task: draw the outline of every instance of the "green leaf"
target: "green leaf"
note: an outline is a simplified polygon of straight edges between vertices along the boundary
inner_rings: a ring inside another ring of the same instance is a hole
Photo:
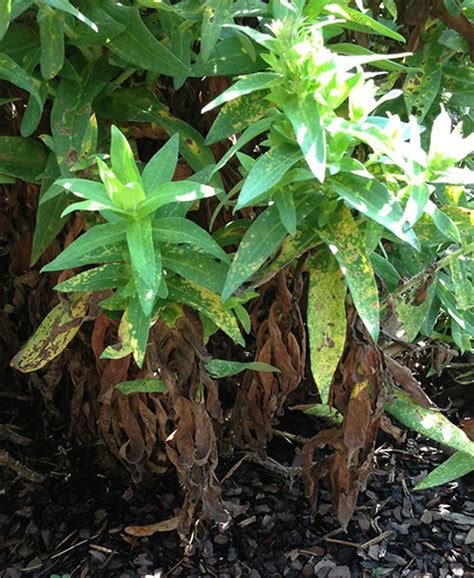
[[[64,17],[62,13],[52,9],[48,6],[41,6],[38,11],[37,16],[37,21],[39,26],[41,45],[41,52],[40,63],[42,76],[46,79],[51,79],[55,77],[62,68],[64,61]]]
[[[389,291],[395,291],[401,279],[400,275],[392,264],[386,259],[377,253],[373,252],[370,255],[370,260],[372,264],[373,268],[375,272],[382,280],[385,285]]]
[[[277,74],[269,72],[260,72],[242,77],[228,89],[221,94],[210,103],[205,106],[202,110],[203,114],[225,103],[247,94],[270,87],[273,82],[278,78],[279,78]]]
[[[285,174],[301,157],[300,150],[292,145],[284,144],[278,144],[273,146],[263,155],[258,158],[246,178],[238,199],[236,210],[241,209],[251,204],[279,182]]]
[[[0,42],[7,31],[9,25],[11,10],[11,0],[0,0]]]
[[[129,279],[128,271],[126,265],[113,263],[108,264],[85,271],[55,286],[54,289],[58,291],[67,292],[101,291],[107,289],[112,289],[126,285]]]
[[[88,18],[67,0],[41,0],[42,3],[50,6],[51,7],[69,14],[73,16],[91,28],[94,32],[98,33],[98,29],[97,25]]]
[[[206,138],[206,144],[211,144],[237,134],[258,121],[273,107],[273,104],[264,98],[264,93],[257,91],[253,93],[239,97],[225,104],[220,111],[212,125]]]
[[[190,306],[210,318],[213,323],[223,331],[237,344],[244,346],[245,342],[240,332],[235,316],[231,311],[224,309],[219,295],[213,293],[186,280],[182,280],[176,277],[168,279],[169,294],[169,298]]]
[[[440,412],[426,408],[418,404],[405,392],[395,388],[393,391],[394,398],[390,400],[386,400],[384,406],[386,410],[405,426],[437,442],[445,445],[455,450],[460,451],[474,458],[474,444],[461,429],[453,424]]]
[[[281,221],[278,210],[276,206],[270,206],[257,217],[245,234],[230,267],[222,293],[223,300],[226,301],[232,294],[237,289],[256,272],[263,264],[276,250],[287,233]]]
[[[62,270],[98,262],[108,262],[121,260],[117,253],[117,244],[125,240],[126,223],[108,223],[106,224],[96,225],[83,234],[70,245],[50,263],[42,268],[42,272],[49,272]],[[96,260],[90,261],[90,255],[94,250],[99,250],[99,261]]]
[[[0,172],[9,176],[21,179],[28,182],[38,182],[38,178],[43,172],[47,163],[48,155],[44,145],[38,141],[28,138],[0,136]]]
[[[133,182],[141,183],[141,178],[129,142],[120,130],[114,125],[112,125],[111,132],[111,162],[113,171],[119,180],[125,185],[128,183]]]
[[[155,123],[164,128],[168,135],[179,134],[180,138],[180,152],[192,168],[197,171],[215,163],[214,155],[209,147],[205,146],[203,137],[198,131],[183,121],[171,115],[167,107],[160,102],[154,94],[141,87],[133,87],[135,88],[117,89],[105,99],[95,105],[96,112],[103,117],[112,119],[116,122],[128,122]]]
[[[201,56],[203,60],[207,61],[219,38],[223,24],[229,21],[232,22],[232,18],[230,13],[230,9],[232,5],[232,0],[206,0],[203,7],[203,14],[201,28],[201,35],[200,39],[201,43]]]
[[[328,245],[338,262],[345,277],[357,311],[374,341],[377,342],[379,331],[379,308],[378,291],[373,270],[367,255],[364,240],[358,227],[347,207],[341,207],[336,214],[336,218],[320,231],[320,235]]]
[[[280,218],[285,228],[291,236],[296,234],[297,220],[296,212],[293,195],[291,191],[287,189],[286,190],[282,188],[277,190],[273,196],[273,199],[279,212]]]
[[[323,403],[321,404],[315,404],[311,406],[304,410],[305,414],[326,418],[334,422],[339,424],[343,422],[343,417],[335,408]]]
[[[116,389],[122,393],[128,395],[134,393],[166,393],[167,389],[162,380],[158,379],[150,378],[140,379],[122,382],[115,386]]]
[[[103,183],[79,178],[64,178],[55,181],[55,188],[48,192],[41,198],[40,203],[46,202],[58,195],[64,193],[63,189],[76,195],[77,197],[105,203],[111,200]]]
[[[344,349],[346,334],[346,320],[345,301],[347,289],[344,279],[336,260],[326,248],[324,251],[319,251],[308,260],[307,264],[310,274],[308,297],[307,320],[310,350],[311,370],[323,404],[328,404],[331,383]]]
[[[425,490],[437,486],[446,484],[451,481],[458,479],[474,471],[474,456],[468,454],[460,451],[458,451],[431,472],[420,482],[415,486],[414,490]]]
[[[97,72],[92,65],[86,71],[78,83],[63,76],[57,88],[51,112],[51,128],[54,144],[54,149],[61,172],[64,177],[70,176],[71,167],[79,157],[81,151],[84,138],[88,130],[89,122],[92,111],[92,102],[105,86],[113,73],[113,68],[102,71],[98,79]]]
[[[150,332],[151,318],[144,313],[141,303],[138,297],[134,296],[130,301],[125,316],[124,328],[123,330],[127,335],[127,339],[126,344],[131,348],[136,363],[140,369],[143,364],[146,352],[149,333]]]
[[[154,238],[157,242],[161,242],[177,244],[189,244],[194,248],[199,248],[225,262],[229,262],[230,258],[214,240],[209,233],[190,220],[178,217],[166,217],[153,220],[153,234]]]
[[[5,80],[30,93],[35,99],[40,107],[42,107],[42,100],[37,87],[32,77],[9,56],[5,54],[0,53],[0,80]]]
[[[411,227],[420,219],[423,214],[425,208],[430,196],[430,188],[425,182],[420,184],[414,184],[409,186],[409,191],[410,195],[407,202],[404,213],[404,219]]]
[[[24,373],[37,371],[61,354],[79,330],[83,319],[86,315],[88,307],[88,295],[81,294],[73,299],[68,303],[62,301],[47,314],[40,325],[21,351],[17,353],[10,363],[12,367]]]
[[[36,99],[30,94],[28,101],[27,107],[23,115],[20,130],[21,136],[26,137],[31,136],[37,129],[42,118],[44,106],[48,92],[48,88],[46,83],[42,83],[38,90],[41,98],[41,108]]]
[[[35,264],[36,262],[62,229],[66,220],[60,217],[69,202],[65,195],[54,196],[50,200],[43,203],[42,198],[48,194],[50,190],[62,190],[53,183],[59,174],[59,170],[54,153],[50,153],[41,182],[39,205],[36,214],[36,222],[31,255],[31,265]]]
[[[148,195],[138,206],[136,210],[139,216],[143,217],[152,213],[161,207],[170,203],[179,202],[191,202],[216,195],[218,191],[213,187],[186,180],[181,181],[167,182],[159,185],[152,190],[148,190]]]
[[[403,209],[397,200],[384,184],[375,179],[370,180],[353,174],[349,175],[339,175],[331,180],[330,187],[341,196],[349,207],[356,209],[367,216],[385,227],[399,238],[408,243],[416,249],[420,249],[420,244],[414,232],[405,220]]]
[[[237,140],[235,144],[225,153],[214,168],[214,172],[216,172],[226,165],[229,160],[244,146],[250,142],[256,137],[269,129],[274,121],[274,118],[263,118],[247,128]]]
[[[430,108],[437,96],[440,88],[443,72],[440,56],[440,52],[442,48],[437,42],[428,42],[422,51],[411,57],[410,64],[418,69],[408,72],[405,78],[403,86],[403,95],[405,102],[407,114],[416,116],[418,121],[422,122],[428,113]]]
[[[324,10],[325,11],[337,16],[344,18],[349,22],[359,25],[367,29],[374,34],[383,35],[401,43],[405,44],[406,40],[403,36],[365,14],[354,9],[334,3],[325,5]]]
[[[156,73],[172,76],[189,75],[191,70],[162,43],[158,41],[142,21],[139,10],[135,8],[129,7],[111,0],[101,0],[101,8],[116,22],[125,26],[125,30],[110,40],[107,45],[109,49],[125,61],[142,70],[149,70]]]
[[[228,269],[227,265],[221,261],[217,261],[209,255],[198,252],[194,246],[185,246],[178,247],[166,246],[162,248],[162,259],[163,267],[181,275],[182,277],[215,293],[220,294],[223,287]]]
[[[293,127],[297,141],[303,153],[305,159],[312,172],[321,183],[324,182],[326,167],[326,140],[324,128],[320,111],[317,103],[312,94],[308,94],[288,99],[284,104],[284,112],[289,119]]]
[[[280,373],[279,369],[263,362],[238,362],[216,359],[214,359],[206,363],[206,369],[211,376],[215,378],[222,378],[235,375],[245,370],[251,370],[259,372],[275,372]]]
[[[159,250],[154,246],[152,225],[150,219],[143,219],[139,221],[134,221],[128,224],[126,232],[126,236],[131,259],[131,264],[138,293],[138,296],[145,315],[150,316],[152,311],[157,289],[161,278],[161,260]],[[156,274],[160,274],[158,280]]]
[[[179,147],[179,133],[175,133],[160,149],[150,160],[145,167],[141,176],[144,190],[147,195],[149,190],[151,192],[161,185],[172,180],[176,167],[178,159]]]

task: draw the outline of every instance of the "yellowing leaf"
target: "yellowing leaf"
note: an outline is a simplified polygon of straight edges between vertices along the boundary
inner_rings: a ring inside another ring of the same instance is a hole
[[[346,315],[345,308],[346,286],[344,278],[334,257],[326,249],[315,254],[308,262],[310,273],[307,316],[310,350],[311,369],[323,404],[328,404],[331,382],[344,348],[346,329]]]
[[[321,230],[320,234],[337,260],[344,275],[358,313],[374,341],[377,341],[379,332],[379,314],[380,310],[377,287],[374,272],[367,255],[364,239],[348,208],[342,205],[331,222]]]
[[[37,371],[59,355],[60,355],[77,333],[87,312],[89,293],[84,293],[68,303],[61,302],[53,308],[45,318],[34,334],[28,341],[22,350],[17,353],[10,363],[12,367],[24,373]]]

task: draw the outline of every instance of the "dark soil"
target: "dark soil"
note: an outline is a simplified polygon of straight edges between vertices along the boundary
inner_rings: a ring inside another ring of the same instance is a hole
[[[224,497],[235,512],[229,528],[199,525],[190,555],[186,555],[175,531],[161,532],[145,538],[137,538],[125,533],[126,526],[151,524],[177,516],[182,500],[181,486],[173,475],[137,487],[130,484],[127,473],[108,475],[96,462],[92,450],[70,444],[62,428],[40,435],[44,425],[30,398],[23,402],[8,400],[1,410],[3,418],[9,413],[10,431],[30,437],[31,443],[24,440],[1,442],[12,458],[45,477],[41,483],[30,482],[7,468],[0,472],[0,576],[7,578],[67,576],[77,577],[228,577],[249,576],[255,578],[314,576],[332,578],[359,577],[435,577],[474,576],[474,500],[471,477],[425,493],[412,490],[421,477],[446,457],[433,444],[420,437],[410,437],[404,445],[395,447],[389,438],[380,439],[374,473],[365,492],[360,495],[358,508],[346,534],[339,532],[326,489],[321,489],[317,517],[312,523],[299,476],[294,479],[270,459],[264,464],[253,463],[248,455],[237,453],[233,461],[221,464],[218,476],[223,481]],[[298,466],[298,448],[284,438],[276,438],[268,454],[284,466]],[[6,406],[19,408],[17,413],[4,412]]]

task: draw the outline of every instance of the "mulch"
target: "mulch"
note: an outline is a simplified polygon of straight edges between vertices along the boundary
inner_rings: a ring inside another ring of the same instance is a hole
[[[143,526],[174,519],[183,500],[180,485],[174,474],[134,486],[125,472],[113,475],[104,472],[89,449],[70,443],[64,430],[48,431],[35,412],[16,413],[11,422],[21,428],[9,431],[27,436],[31,439],[2,442],[10,458],[19,462],[19,473],[7,467],[0,471],[0,576],[7,578],[33,577],[116,578],[180,576],[227,578],[245,576],[256,578],[315,576],[325,578],[374,577],[407,577],[416,578],[474,576],[474,481],[472,476],[445,486],[422,492],[412,491],[417,482],[446,457],[432,442],[411,433],[403,445],[395,446],[388,436],[379,439],[374,472],[365,491],[360,495],[357,509],[346,533],[339,532],[327,490],[322,487],[316,518],[312,522],[298,472],[299,451],[292,441],[280,437],[270,444],[269,458],[264,461],[243,452],[220,464],[218,476],[222,482],[224,498],[233,512],[233,518],[226,528],[199,523],[191,546],[185,550],[175,531],[162,531],[141,539],[124,531],[130,526]],[[26,480],[27,474],[40,475],[40,482]]]

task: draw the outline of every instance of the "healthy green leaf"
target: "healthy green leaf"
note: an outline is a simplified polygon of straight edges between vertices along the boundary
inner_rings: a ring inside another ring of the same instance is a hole
[[[165,144],[150,160],[145,167],[141,176],[144,190],[147,195],[149,191],[153,191],[163,184],[171,181],[175,171],[178,159],[179,147],[179,133],[175,133]]]
[[[238,362],[218,359],[214,359],[206,363],[206,369],[211,376],[215,378],[223,378],[235,375],[245,370],[251,370],[259,372],[275,372],[280,373],[279,369],[263,362]]]
[[[232,4],[232,0],[205,0],[203,8],[203,14],[201,28],[201,56],[203,60],[207,61],[219,38],[221,31],[222,25],[229,21],[232,21],[230,10]]]
[[[437,486],[446,484],[451,481],[458,479],[474,471],[474,456],[468,454],[460,451],[458,451],[431,472],[420,482],[415,486],[414,490],[425,490]]]
[[[115,386],[116,389],[122,393],[128,395],[135,393],[166,393],[167,389],[162,380],[158,379],[150,378],[145,379],[140,379],[122,382]]]
[[[131,259],[131,264],[138,293],[139,301],[146,316],[150,316],[152,311],[156,294],[161,278],[161,260],[159,250],[154,246],[152,225],[150,219],[143,219],[131,222],[127,225],[126,236]]]
[[[11,10],[11,0],[0,0],[0,42],[7,31],[9,25]]]
[[[225,262],[229,262],[230,258],[206,231],[190,220],[178,217],[165,217],[153,220],[153,234],[154,238],[157,242],[161,242],[177,244],[190,244],[193,248],[197,247]]]
[[[312,172],[321,183],[324,182],[326,169],[326,138],[321,114],[317,103],[312,94],[308,94],[288,99],[284,104],[284,112],[289,119],[293,127],[297,141],[303,153],[305,159]]]
[[[295,206],[292,192],[290,190],[286,190],[279,188],[272,197],[274,201],[279,213],[281,221],[287,231],[291,235],[296,235],[297,219]]]
[[[119,180],[125,185],[131,182],[136,182],[141,183],[141,178],[129,142],[120,130],[114,125],[111,127],[111,162],[113,171]]]
[[[328,404],[331,383],[344,349],[346,333],[346,321],[345,300],[347,291],[345,282],[336,260],[329,251],[325,249],[316,253],[308,260],[307,264],[310,274],[308,294],[307,321],[310,349],[311,370],[323,404]]]
[[[41,0],[42,3],[50,6],[51,7],[69,14],[73,16],[91,28],[94,32],[98,32],[97,25],[89,19],[81,12],[68,1],[70,0]]]
[[[159,185],[152,190],[148,190],[148,196],[138,205],[137,210],[138,215],[142,217],[149,215],[161,207],[170,203],[179,202],[191,202],[216,195],[218,191],[213,187],[206,185],[202,185],[193,181],[183,180],[184,181],[167,182]]]
[[[289,169],[300,159],[301,155],[300,151],[292,145],[284,144],[278,144],[271,147],[264,155],[260,156],[253,166],[246,178],[238,199],[236,210],[242,209],[262,197],[263,194],[278,183]]]
[[[108,224],[96,225],[78,238],[50,263],[42,268],[42,272],[57,271],[85,265],[98,262],[106,262],[123,260],[123,254],[120,260],[121,253],[117,253],[117,244],[125,240],[126,223],[106,223]],[[100,250],[99,255],[99,261],[96,260],[90,261],[90,254],[96,250]]]

